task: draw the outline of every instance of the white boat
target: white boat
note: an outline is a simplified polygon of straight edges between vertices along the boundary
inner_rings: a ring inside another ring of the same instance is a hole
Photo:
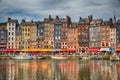
[[[91,57],[85,56],[80,57],[84,60],[90,60],[90,58]]]
[[[32,56],[24,55],[14,55],[16,56],[11,56],[11,59],[18,60],[30,60],[34,58]]]
[[[52,59],[67,59],[69,57],[65,56],[51,56]]]
[[[43,56],[38,56],[37,58],[38,60],[43,59],[45,59],[45,57]]]
[[[114,54],[110,56],[110,60],[112,61],[116,61],[120,60],[119,56],[118,56],[115,54]]]

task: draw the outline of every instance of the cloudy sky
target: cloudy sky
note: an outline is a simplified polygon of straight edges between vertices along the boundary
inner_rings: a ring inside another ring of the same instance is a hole
[[[6,22],[8,17],[14,18],[20,20],[24,18],[29,21],[30,20],[38,20],[42,21],[45,17],[48,17],[48,15],[52,15],[50,16],[55,17],[57,15],[61,17],[66,17],[66,15],[71,16],[73,22],[74,21],[78,21],[80,16],[83,17],[87,17],[89,15],[93,15],[93,18],[103,18],[104,20],[108,20],[111,16],[113,19],[114,12],[117,18],[120,18],[120,0],[0,0],[0,22]]]

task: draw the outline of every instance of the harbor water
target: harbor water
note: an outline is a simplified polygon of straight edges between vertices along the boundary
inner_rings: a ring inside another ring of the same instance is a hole
[[[3,59],[5,60],[0,60],[0,80],[120,80],[120,62],[118,61],[100,60],[58,60],[52,59],[34,60],[7,60]]]

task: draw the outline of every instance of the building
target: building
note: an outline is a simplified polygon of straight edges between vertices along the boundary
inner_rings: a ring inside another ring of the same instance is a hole
[[[120,20],[118,20],[116,24],[116,51],[118,51],[119,53],[120,49]]]
[[[37,47],[40,48],[44,48],[43,43],[44,45],[44,37],[45,39],[44,35],[44,31],[45,33],[44,28],[44,23],[42,22],[37,22]]]
[[[22,42],[21,40],[22,44],[21,45],[22,49],[36,49],[37,47],[37,24],[35,22],[31,21],[32,22],[27,22],[23,19],[20,25],[20,26],[22,30]]]
[[[44,46],[43,44],[44,48],[49,48],[53,49],[54,47],[54,20],[55,19],[51,18],[50,14],[49,17],[44,19],[44,38],[45,36],[44,42]]]
[[[61,35],[62,31],[61,33],[62,29],[62,23],[60,21],[58,16],[56,16],[56,20],[54,24],[54,48],[57,49],[61,49],[62,36],[62,33]]]
[[[102,22],[102,19],[94,19],[96,20],[92,20],[90,23],[89,32],[89,39],[90,43],[89,41],[89,47],[88,52],[96,52],[100,50],[100,40],[101,42],[100,35],[100,26]]]
[[[88,50],[86,49],[89,48],[89,26],[91,19],[92,21],[92,16],[88,16],[88,18],[84,18],[80,17],[78,24],[78,32],[79,30],[78,35],[78,39],[79,47],[79,51],[80,53],[84,53]]]
[[[7,48],[10,49],[16,49],[16,28],[19,24],[18,25],[18,21],[19,20],[15,19],[8,18],[7,27],[8,34],[6,35],[8,35]]]
[[[1,55],[3,53],[5,53],[5,51],[7,48],[7,30],[5,25],[0,25],[0,51]]]
[[[62,31],[62,37],[61,48],[65,53],[65,49],[67,49],[67,45],[68,39],[67,40],[68,32],[68,28],[71,24],[71,18],[68,16],[67,15],[65,19],[64,17],[61,21],[63,26],[62,25],[62,29],[61,33]]]
[[[78,46],[78,32],[77,23],[73,23],[72,26],[68,27],[67,32],[67,51],[75,53],[78,52],[79,47]]]
[[[21,44],[22,38],[22,30],[20,26],[17,26],[16,29],[16,36],[15,34],[16,38],[16,45],[15,45],[17,50],[18,48],[19,50],[23,47],[21,47],[22,42]]]
[[[100,51],[109,51],[110,45],[110,28],[109,21],[106,21],[102,22],[102,23],[100,27],[100,36],[101,40],[100,45],[101,48]]]
[[[110,25],[110,49],[108,49],[113,52],[113,51],[117,51],[115,50],[116,49],[116,20],[114,21],[112,19],[110,19],[109,24]],[[115,23],[114,23],[115,22]]]

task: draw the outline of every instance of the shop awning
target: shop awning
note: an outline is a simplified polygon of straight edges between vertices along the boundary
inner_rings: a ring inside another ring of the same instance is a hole
[[[28,52],[38,52],[47,51],[51,51],[51,49],[24,49],[21,51]]]
[[[110,48],[101,48],[100,51],[110,51]]]
[[[51,49],[51,51],[56,52],[57,51],[61,51],[61,49]]]
[[[87,51],[90,52],[96,52],[100,51],[100,48],[88,48]]]
[[[6,52],[6,49],[2,50],[0,50],[0,52]]]
[[[116,48],[116,51],[120,51],[120,48]]]
[[[61,51],[66,52],[64,51],[71,52],[78,51],[78,49],[72,48],[62,48]]]
[[[6,52],[15,52],[20,51],[20,49],[6,49]]]

